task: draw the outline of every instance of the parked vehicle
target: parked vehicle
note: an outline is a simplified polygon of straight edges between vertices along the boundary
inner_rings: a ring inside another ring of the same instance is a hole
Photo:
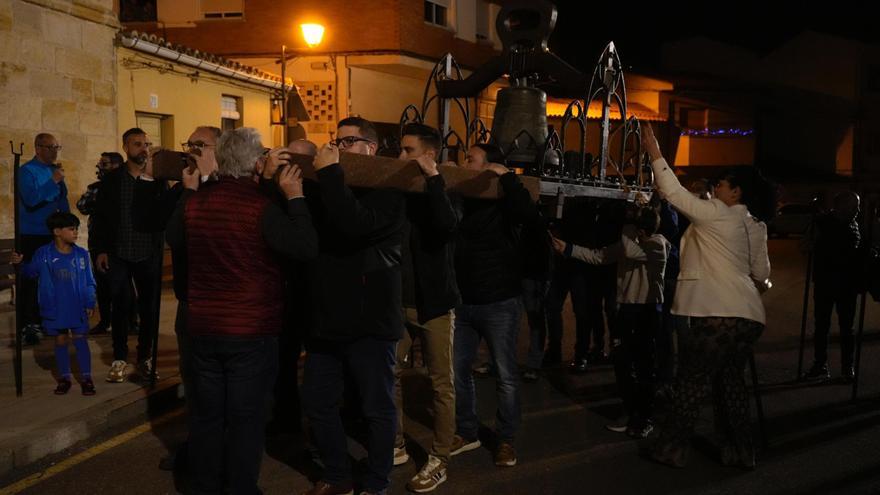
[[[803,236],[809,227],[812,220],[813,209],[809,204],[797,203],[789,203],[779,207],[775,216],[768,224],[768,235],[772,237]]]

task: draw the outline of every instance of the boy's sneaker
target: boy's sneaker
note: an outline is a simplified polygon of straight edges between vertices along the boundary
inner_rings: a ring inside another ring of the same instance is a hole
[[[512,444],[505,442],[500,442],[494,456],[495,465],[501,467],[511,467],[516,465],[517,461],[516,451]]]
[[[72,385],[70,379],[63,378],[57,381],[57,385],[54,391],[54,395],[63,395],[67,394],[70,389]]]
[[[396,466],[403,465],[409,461],[410,457],[406,450],[405,443],[404,443],[399,446],[395,446],[394,449],[393,465]]]
[[[450,456],[454,456],[468,451],[474,450],[481,447],[481,443],[479,439],[471,440],[466,440],[459,436],[460,435],[455,435],[450,449]]]
[[[804,379],[809,380],[826,380],[830,379],[831,375],[829,370],[827,364],[823,364],[815,363],[808,372],[804,375]]]
[[[81,383],[82,395],[87,396],[92,396],[96,394],[96,390],[92,379],[90,377],[84,379]]]
[[[419,472],[407,483],[406,488],[411,491],[417,493],[426,493],[434,490],[441,484],[447,480],[447,464],[440,459],[430,454],[428,460]]]
[[[125,361],[120,360],[116,360],[112,362],[112,363],[106,379],[107,382],[116,383],[121,383],[125,381],[127,376],[127,373],[126,369],[128,365]]]
[[[522,378],[524,382],[533,382],[537,381],[539,377],[538,370],[532,368],[528,368],[522,373]]]

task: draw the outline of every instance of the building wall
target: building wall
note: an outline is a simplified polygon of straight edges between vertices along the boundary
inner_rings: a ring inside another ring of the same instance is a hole
[[[450,50],[462,65],[473,67],[482,64],[487,58],[497,53],[498,43],[493,26],[489,26],[489,40],[476,43],[476,9],[478,0],[457,0],[449,22],[458,30],[433,26],[424,21],[424,0],[304,0],[293,2],[279,2],[275,0],[245,0],[243,19],[202,20],[197,0],[158,0],[158,15],[160,23],[127,23],[130,28],[157,34],[172,42],[231,58],[266,56],[280,52],[281,45],[286,45],[294,54],[327,53],[406,52],[436,60]],[[318,22],[326,27],[322,44],[315,49],[308,49],[298,26],[306,22]],[[493,25],[498,8],[489,4],[489,22]]]
[[[264,146],[274,145],[274,135],[270,123],[270,90],[247,84],[239,83],[203,72],[196,78],[189,77],[195,70],[185,66],[174,66],[174,71],[160,71],[144,64],[161,64],[167,66],[169,61],[150,56],[121,47],[116,55],[119,93],[118,124],[114,131],[115,140],[113,149],[121,148],[120,137],[125,130],[136,126],[136,111],[173,117],[173,139],[168,140],[175,149],[180,149],[180,143],[184,142],[197,126],[207,125],[220,127],[221,123],[220,111],[222,95],[241,97],[243,126],[256,128],[262,134]],[[156,107],[151,106],[151,95],[155,95]]]
[[[750,165],[754,163],[755,149],[755,142],[754,137],[748,136],[732,138],[725,137],[680,136],[674,160],[674,166],[719,166]]]
[[[41,131],[55,134],[63,148],[59,154],[59,162],[64,166],[71,205],[75,203],[88,184],[95,179],[95,165],[101,152],[116,149],[116,100],[117,84],[113,41],[118,24],[114,16],[112,0],[0,0],[0,109],[0,143],[25,143],[22,162],[33,158],[33,137]],[[0,237],[7,238],[14,236],[12,158],[7,149],[0,157]]]

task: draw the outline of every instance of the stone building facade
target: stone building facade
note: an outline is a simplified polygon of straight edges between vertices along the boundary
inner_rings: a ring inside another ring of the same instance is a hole
[[[101,152],[118,149],[116,100],[117,86],[114,38],[119,27],[112,0],[0,0],[0,132],[0,238],[13,238],[13,199],[12,158],[8,142],[24,143],[23,163],[34,156],[33,139],[38,132],[48,132],[55,135],[63,146],[58,159],[64,167],[72,205],[95,176],[95,165]]]

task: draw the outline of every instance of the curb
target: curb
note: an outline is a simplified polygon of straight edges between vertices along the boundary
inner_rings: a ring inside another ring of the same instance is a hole
[[[5,477],[52,454],[56,454],[110,430],[139,421],[147,421],[159,416],[179,401],[183,395],[182,384],[178,376],[172,376],[158,381],[153,390],[142,388],[98,404],[86,410],[76,413],[53,425],[46,425],[24,432],[16,437],[0,443],[0,477]]]

